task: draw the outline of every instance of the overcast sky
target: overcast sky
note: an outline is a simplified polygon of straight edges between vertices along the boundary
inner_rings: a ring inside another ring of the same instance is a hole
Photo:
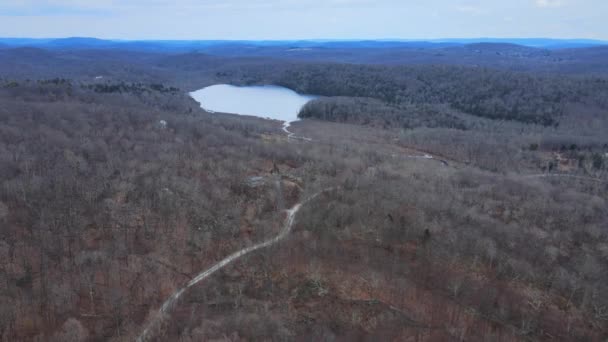
[[[60,37],[83,36],[120,39],[300,39],[335,38],[348,39],[389,38],[422,39],[434,38],[509,37],[593,38],[608,40],[608,0],[336,0],[98,0],[0,0],[0,37]]]

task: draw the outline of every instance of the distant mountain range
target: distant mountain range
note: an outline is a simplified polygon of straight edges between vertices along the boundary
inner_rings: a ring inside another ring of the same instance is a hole
[[[90,38],[40,39],[0,38],[0,77],[27,77],[31,75],[54,77],[78,76],[84,74],[89,76],[108,75],[127,66],[134,69],[142,66],[188,68],[199,71],[212,65],[231,63],[265,63],[270,60],[291,63],[305,62],[386,65],[452,65],[498,69],[526,72],[592,75],[608,75],[608,42],[588,40],[524,39],[451,39],[431,41],[367,40],[243,41],[133,41],[105,40]],[[158,76],[149,75],[151,80]]]
[[[539,38],[478,38],[476,39],[449,39],[431,40],[431,42],[440,43],[440,42],[447,43],[465,44],[486,43],[500,43],[520,45],[530,47],[550,49],[577,48],[592,47],[597,46],[608,45],[608,41],[585,39],[561,39]]]
[[[49,49],[121,49],[126,50],[175,53],[226,47],[247,46],[254,47],[278,47],[285,46],[295,49],[317,48],[332,49],[379,48],[421,49],[444,48],[454,46],[461,46],[473,44],[501,44],[518,45],[531,48],[552,49],[583,48],[608,45],[608,41],[584,39],[515,38],[492,38],[415,40],[392,39],[374,40],[284,40],[262,41],[230,40],[107,40],[83,37],[72,37],[70,38],[48,39],[14,38],[0,38],[0,48],[23,47],[35,47]]]

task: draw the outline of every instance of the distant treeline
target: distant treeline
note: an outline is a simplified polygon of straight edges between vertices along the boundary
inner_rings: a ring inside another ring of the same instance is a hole
[[[166,87],[162,84],[151,84],[147,85],[140,83],[136,83],[130,84],[121,82],[119,83],[99,83],[95,84],[87,85],[87,88],[99,93],[142,93],[148,91],[154,91],[164,93],[174,93],[180,90],[175,87]]]
[[[89,84],[81,82],[77,84],[84,89],[88,89],[98,93],[139,93],[150,92],[171,93],[175,93],[179,91],[179,88],[158,83],[146,84],[140,82],[135,83],[120,81],[122,82],[115,82],[95,83]],[[66,86],[71,87],[75,83],[71,80],[62,78],[58,78],[34,80],[5,80],[0,77],[0,88],[14,88],[22,85],[26,87],[30,87],[35,85],[42,86]],[[44,90],[50,89],[49,87],[45,87]]]

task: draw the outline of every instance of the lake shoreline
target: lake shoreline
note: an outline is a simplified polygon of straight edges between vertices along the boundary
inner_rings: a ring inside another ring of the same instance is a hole
[[[263,119],[278,120],[288,124],[299,120],[298,115],[302,107],[310,101],[319,97],[312,95],[302,95],[290,89],[274,85],[248,86],[241,87],[225,84],[217,84],[200,89],[189,93],[192,98],[199,103],[200,107],[207,112],[212,113],[227,113],[232,114],[258,117]]]

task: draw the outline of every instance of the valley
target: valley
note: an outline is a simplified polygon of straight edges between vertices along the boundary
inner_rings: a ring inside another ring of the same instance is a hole
[[[446,63],[414,63],[402,57],[399,63],[368,63],[368,54],[400,56],[391,48],[372,47],[356,56],[350,46],[328,49],[316,57],[286,58],[274,46],[249,49],[244,45],[201,52],[22,47],[0,48],[0,297],[0,335],[3,341],[247,341],[251,340],[312,341],[390,340],[395,341],[602,341],[608,337],[608,171],[608,79],[603,73],[605,63],[594,64],[603,47],[551,51],[550,55],[576,54],[581,63],[559,72],[555,60],[516,68],[524,52],[541,59],[543,49],[487,43],[440,48],[448,55]],[[493,52],[490,65],[483,53],[464,64],[458,55],[472,49]],[[399,47],[424,60],[437,49]],[[224,84],[219,99],[200,92]],[[226,56],[240,50],[255,51],[255,56]],[[359,60],[346,62],[343,49],[347,49]]]

